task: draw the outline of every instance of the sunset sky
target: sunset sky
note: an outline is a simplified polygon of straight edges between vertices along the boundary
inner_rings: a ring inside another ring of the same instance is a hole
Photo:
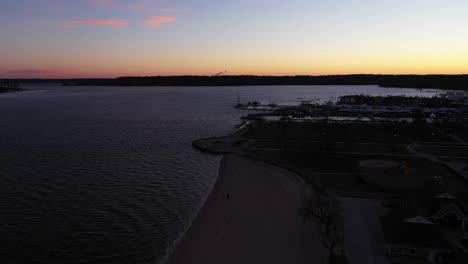
[[[396,74],[453,74],[468,73],[468,0],[228,0],[166,0],[6,0],[1,2],[0,31],[0,77],[13,78],[57,78],[168,75],[210,75],[226,70],[231,74],[286,75],[313,75],[369,73]]]

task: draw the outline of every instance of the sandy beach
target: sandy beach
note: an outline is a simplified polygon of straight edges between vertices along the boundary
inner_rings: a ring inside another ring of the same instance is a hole
[[[306,189],[303,183],[299,178],[289,171],[236,155],[225,155],[221,162],[218,179],[204,207],[201,211],[169,260],[170,264],[204,263],[326,263],[327,253],[323,247],[319,237],[318,226],[313,223],[303,224],[298,211],[303,202],[303,198],[306,194]]]

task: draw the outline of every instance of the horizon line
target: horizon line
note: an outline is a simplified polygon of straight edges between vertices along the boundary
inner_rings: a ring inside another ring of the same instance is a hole
[[[210,77],[214,78],[221,77],[275,77],[318,77],[341,76],[467,76],[468,73],[456,74],[438,74],[436,73],[428,74],[374,74],[358,73],[360,74],[335,74],[313,75],[262,75],[248,74],[226,75],[215,76],[211,75],[192,75],[188,74],[182,75],[157,75],[135,76],[129,76],[107,77],[79,77],[57,78],[44,78],[22,77],[17,78],[5,77],[0,77],[0,79],[31,80],[56,80],[79,79],[108,79],[131,78],[144,78],[167,77]]]

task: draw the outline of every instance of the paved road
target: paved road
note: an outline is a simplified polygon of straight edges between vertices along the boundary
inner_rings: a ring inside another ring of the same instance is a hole
[[[388,259],[385,255],[385,245],[378,217],[387,213],[387,209],[382,207],[380,201],[374,200],[351,198],[339,198],[340,203],[343,210],[344,224],[344,247],[349,264],[388,264],[390,263]]]
[[[449,137],[458,142],[464,145],[467,145],[468,147],[468,142],[467,142],[460,138],[446,132],[438,128],[431,125],[427,125],[430,127],[436,130],[440,133],[444,134]]]
[[[370,152],[357,152],[337,151],[320,151],[320,153],[342,154],[351,155],[362,155],[366,156],[395,157],[399,157],[414,158],[415,156],[416,155],[410,153],[408,154],[394,154]],[[268,151],[285,151],[285,149],[279,148],[258,148],[248,147],[247,150]],[[310,150],[304,150],[290,149],[286,149],[287,152],[304,153],[309,153],[312,151]]]

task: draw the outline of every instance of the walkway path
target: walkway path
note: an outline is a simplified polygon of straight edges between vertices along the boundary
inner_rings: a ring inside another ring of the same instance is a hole
[[[378,217],[387,213],[387,209],[383,208],[380,201],[364,199],[348,198],[339,198],[340,203],[343,210],[344,223],[344,244],[345,252],[349,264],[388,264],[389,262],[385,254],[385,244]]]

